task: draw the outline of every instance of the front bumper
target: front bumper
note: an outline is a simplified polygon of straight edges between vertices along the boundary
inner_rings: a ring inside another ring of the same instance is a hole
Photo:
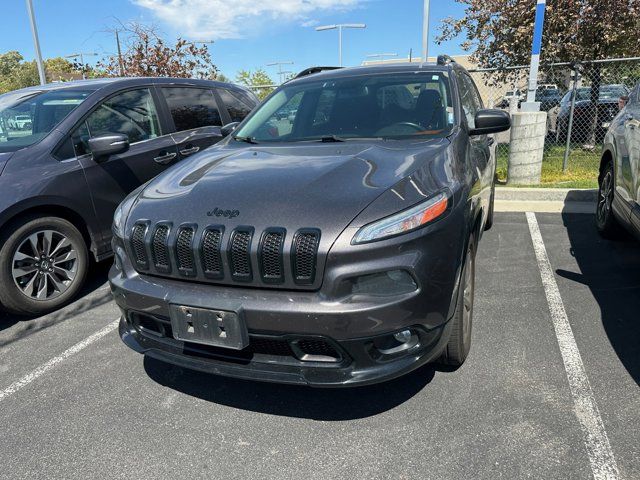
[[[321,290],[298,291],[206,284],[137,273],[132,266],[119,239],[114,239],[115,265],[109,274],[112,293],[122,313],[120,332],[122,340],[134,350],[175,365],[217,374],[247,379],[319,386],[342,386],[375,383],[395,378],[439,357],[450,337],[451,319],[457,296],[463,247],[461,222],[449,218],[431,227],[396,239],[357,247],[337,241],[329,256]],[[235,312],[246,326],[250,338],[249,347],[239,351],[198,345],[174,339],[170,319],[171,305]],[[343,288],[353,276],[396,270],[409,271],[416,281],[416,290],[380,295],[346,294]],[[407,349],[389,354],[384,344],[396,333],[409,329],[413,341]],[[297,347],[302,341],[333,359],[328,361],[316,361],[316,356],[305,357]]]

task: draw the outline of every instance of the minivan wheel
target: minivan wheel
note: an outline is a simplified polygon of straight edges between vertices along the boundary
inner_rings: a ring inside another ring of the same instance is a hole
[[[469,242],[462,274],[456,309],[452,321],[452,331],[446,347],[439,361],[442,364],[457,367],[463,364],[470,350],[473,314],[473,308],[475,289],[475,242],[472,236]]]
[[[598,198],[596,210],[596,227],[602,238],[613,239],[620,237],[622,230],[613,213],[612,207],[613,203],[615,188],[615,182],[613,161],[608,161],[599,178],[599,185]]]
[[[56,309],[75,297],[84,282],[87,273],[88,259],[87,247],[82,235],[75,226],[66,220],[55,217],[36,217],[32,216],[13,226],[0,240],[0,303],[4,309],[12,313],[27,315],[41,315]]]

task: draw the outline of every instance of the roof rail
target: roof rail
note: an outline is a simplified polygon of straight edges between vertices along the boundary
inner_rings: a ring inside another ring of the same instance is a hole
[[[311,67],[304,70],[298,73],[295,78],[299,78],[324,71],[334,70],[342,68],[343,67],[327,66],[317,66],[315,67]]]
[[[439,55],[437,58],[437,64],[440,65],[447,65],[451,63],[456,63],[454,59],[448,55]]]

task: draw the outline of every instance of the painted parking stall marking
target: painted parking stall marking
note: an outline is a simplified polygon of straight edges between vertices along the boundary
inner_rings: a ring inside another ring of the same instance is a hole
[[[546,250],[535,214],[527,211],[526,216],[541,277],[555,332],[566,372],[571,393],[574,403],[574,410],[583,431],[585,445],[594,479],[599,480],[619,479],[619,472],[613,452],[578,348],[565,309]]]
[[[87,347],[113,331],[118,327],[119,319],[110,323],[100,330],[74,345],[59,355],[52,358],[34,370],[24,376],[4,389],[0,391],[0,402],[12,395],[46,373],[60,363],[81,351]]]

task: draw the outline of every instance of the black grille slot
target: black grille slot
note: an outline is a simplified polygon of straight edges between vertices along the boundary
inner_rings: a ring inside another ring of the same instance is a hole
[[[205,275],[212,278],[223,278],[223,269],[221,253],[221,243],[224,230],[223,227],[215,227],[213,228],[207,228],[204,232],[202,239],[201,250],[202,263]]]
[[[242,281],[250,281],[252,278],[252,272],[250,256],[250,251],[253,234],[253,229],[244,228],[235,230],[232,235],[230,241],[229,251],[232,275],[234,279]]]
[[[263,281],[270,283],[282,283],[284,280],[283,257],[282,255],[284,242],[286,233],[284,229],[274,229],[266,230],[262,238],[260,253],[260,264]]]
[[[304,339],[297,342],[298,347],[306,354],[313,355],[327,356],[337,358],[339,357],[339,355],[331,344],[323,340],[308,339]]]
[[[317,253],[320,237],[320,232],[317,230],[308,229],[298,230],[294,238],[292,254],[292,259],[294,274],[294,279],[297,284],[313,284],[315,277]]]
[[[185,275],[195,275],[195,267],[192,244],[195,231],[194,227],[181,227],[178,232],[176,243],[176,253],[178,269]]]
[[[131,241],[132,246],[136,264],[140,267],[148,268],[148,260],[145,245],[145,239],[147,228],[146,224],[136,224],[133,228],[132,232]]]
[[[248,352],[252,353],[277,356],[288,356],[292,357],[293,353],[287,341],[278,339],[258,338],[252,337],[249,345],[247,349]]]
[[[152,240],[152,252],[154,265],[159,271],[168,272],[171,266],[169,258],[168,240],[169,232],[169,226],[165,225],[158,225],[155,230]]]

